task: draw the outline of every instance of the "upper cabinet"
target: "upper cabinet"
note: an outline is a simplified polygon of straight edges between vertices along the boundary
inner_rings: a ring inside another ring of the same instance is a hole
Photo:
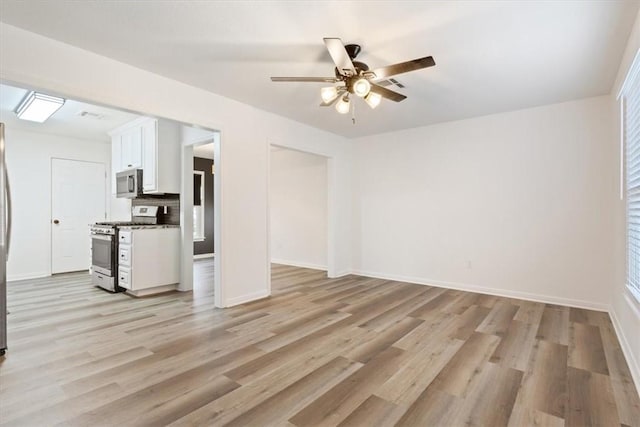
[[[115,176],[117,172],[128,169],[143,169],[143,192],[150,194],[180,193],[180,160],[181,156],[180,145],[180,125],[172,121],[144,117],[131,122],[109,132],[112,139],[112,193],[115,193]]]
[[[142,135],[141,128],[136,127],[123,132],[119,137],[120,141],[121,161],[121,165],[122,169],[143,168],[142,159]]]

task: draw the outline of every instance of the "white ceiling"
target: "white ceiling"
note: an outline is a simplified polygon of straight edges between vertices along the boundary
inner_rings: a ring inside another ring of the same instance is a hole
[[[633,0],[576,1],[323,1],[239,1],[233,2],[143,1],[81,2],[64,0],[32,2],[1,0],[0,11],[2,21],[261,108],[328,131],[352,137],[489,114],[609,93],[640,2]],[[373,112],[362,102],[356,103],[356,125],[351,124],[351,118],[318,106],[321,83],[270,83],[269,76],[331,76],[334,68],[322,42],[322,37],[339,37],[346,43],[360,43],[364,49],[358,58],[373,68],[432,54],[437,66],[398,76],[409,98],[398,104],[386,100]]]
[[[16,107],[28,91],[24,89],[0,84],[0,119],[6,126],[35,132],[51,134],[76,138],[93,141],[110,142],[111,140],[107,132],[125,123],[134,120],[139,116],[129,113],[66,99],[64,105],[44,123],[38,123],[18,119],[14,112]],[[99,115],[99,119],[90,115],[80,116],[79,112],[88,112]]]

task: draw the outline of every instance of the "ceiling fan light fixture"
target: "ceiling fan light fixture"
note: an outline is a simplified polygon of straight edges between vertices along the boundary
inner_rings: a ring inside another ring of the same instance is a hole
[[[374,109],[380,104],[382,97],[380,94],[373,92],[369,92],[365,98],[364,97],[365,102],[369,105],[370,108]]]
[[[356,95],[360,97],[364,97],[368,95],[370,92],[371,86],[369,82],[366,78],[361,77],[354,81],[354,82],[352,86],[353,92]]]
[[[330,87],[325,87],[321,89],[321,97],[324,103],[329,103],[331,102],[338,97],[338,90],[336,86],[332,86]]]
[[[335,107],[336,111],[341,114],[347,114],[350,110],[350,101],[348,97],[344,95],[344,97],[340,99],[337,103]]]

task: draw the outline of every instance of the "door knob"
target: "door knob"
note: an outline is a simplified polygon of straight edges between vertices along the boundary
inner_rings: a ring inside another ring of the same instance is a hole
[[[53,222],[53,223],[57,225],[57,223],[58,225],[60,221],[58,219],[54,219]]]

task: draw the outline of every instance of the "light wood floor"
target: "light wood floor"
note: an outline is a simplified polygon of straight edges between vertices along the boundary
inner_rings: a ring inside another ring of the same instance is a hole
[[[0,366],[0,422],[7,425],[31,426],[62,425],[99,426],[158,425],[317,426],[325,425],[482,426],[640,426],[640,401],[607,314],[591,311],[361,277],[327,279],[322,272],[274,265],[272,298],[227,310],[214,309],[212,294],[204,288],[188,294],[173,293],[136,300],[122,294],[112,295],[90,286],[87,274],[71,274],[48,279],[14,282],[9,284],[9,352]]]

